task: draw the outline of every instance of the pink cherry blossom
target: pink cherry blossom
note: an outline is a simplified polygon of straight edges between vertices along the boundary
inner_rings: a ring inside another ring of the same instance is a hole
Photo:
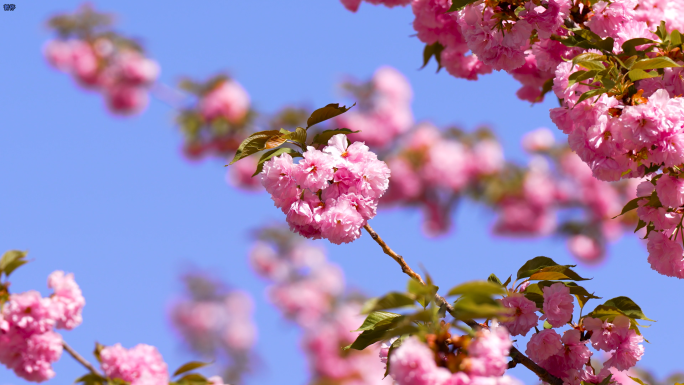
[[[468,348],[469,357],[467,366],[469,375],[478,376],[493,376],[498,377],[503,375],[507,367],[509,351],[512,344],[510,336],[506,328],[494,326],[489,329],[484,329],[478,332],[475,339],[471,343]]]
[[[56,327],[71,330],[82,323],[82,310],[85,304],[85,299],[82,294],[81,290],[75,281],[73,274],[66,274],[62,271],[54,271],[48,278],[48,287],[54,290],[54,294],[51,299],[59,315],[56,321]]]
[[[312,192],[328,187],[328,180],[332,179],[333,173],[333,160],[329,155],[319,150],[310,147],[304,154],[304,159],[299,164],[294,167],[294,177],[301,188],[309,188]]]
[[[511,320],[502,322],[502,325],[506,327],[512,336],[521,335],[525,336],[527,332],[538,324],[538,317],[536,313],[537,309],[535,303],[526,298],[521,294],[515,293],[502,299],[502,303],[504,307],[515,310]]]
[[[582,261],[589,263],[598,259],[603,255],[603,249],[596,239],[590,237],[583,234],[578,234],[568,239],[568,248],[571,253]]]
[[[669,239],[667,235],[662,232],[652,231],[648,237],[647,249],[649,254],[648,261],[653,269],[664,275],[673,277],[684,278],[684,251],[683,253],[681,242]]]
[[[562,349],[563,345],[561,340],[561,336],[553,329],[545,329],[540,332],[533,334],[527,345],[526,354],[535,362],[539,363],[558,353]]]
[[[390,358],[390,374],[395,381],[400,385],[435,385],[444,383],[451,375],[448,369],[437,367],[435,362],[432,351],[415,337],[410,337],[403,341],[402,345],[394,351]]]
[[[364,220],[360,213],[355,208],[349,200],[345,199],[341,199],[336,202],[330,198],[326,203],[326,208],[322,215],[321,224],[321,235],[325,238],[336,244],[347,243],[352,242],[361,236],[360,228],[363,226]]]
[[[560,327],[571,321],[574,304],[574,299],[570,293],[569,288],[562,283],[553,283],[555,284],[543,288],[544,298],[543,310],[545,314],[539,319],[546,320],[554,327]]]
[[[62,337],[58,334],[49,330],[48,332],[33,334],[29,336],[13,335],[4,335],[0,332],[0,362],[15,372],[16,375],[26,380],[33,382],[41,382],[46,381],[54,377],[55,373],[51,365],[59,359],[62,353]]]
[[[117,378],[128,382],[132,385],[167,385],[169,381],[169,377],[168,368],[162,357],[156,348],[150,345],[140,344],[130,349],[125,349],[119,344],[106,347],[100,352],[101,364],[103,372],[110,378]]]
[[[292,157],[286,153],[276,157],[272,158],[264,164],[263,170],[260,174],[261,182],[273,200],[276,207],[283,209],[285,213],[298,198],[300,192],[294,177],[294,170],[295,166]]]
[[[9,325],[11,332],[27,337],[33,334],[39,334],[51,331],[56,324],[56,320],[61,316],[59,309],[50,298],[42,298],[38,292],[34,290],[11,295],[9,301],[3,305],[2,311],[2,315],[4,319]]]
[[[230,80],[223,83],[202,98],[199,105],[199,108],[203,118],[208,121],[221,117],[234,124],[240,123],[246,116],[248,112],[250,104],[250,99],[248,94],[240,84],[233,80]]]
[[[675,208],[684,205],[684,179],[679,178],[668,175],[663,175],[656,183],[655,189],[659,199],[662,204],[667,207],[671,207]]]

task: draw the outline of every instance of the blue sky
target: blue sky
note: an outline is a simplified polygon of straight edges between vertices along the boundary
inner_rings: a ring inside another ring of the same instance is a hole
[[[0,12],[0,74],[0,144],[0,180],[4,185],[0,207],[0,249],[28,249],[33,262],[13,275],[13,291],[37,289],[46,294],[46,275],[58,269],[74,272],[87,300],[83,325],[63,337],[81,353],[91,352],[95,341],[129,347],[139,343],[155,344],[173,369],[193,357],[183,352],[166,319],[167,304],[182,288],[178,277],[188,265],[208,268],[237,287],[250,291],[257,299],[256,319],[261,330],[258,350],[265,365],[249,384],[305,384],[307,377],[304,358],[299,354],[298,331],[280,318],[264,298],[264,284],[249,269],[245,257],[250,246],[248,230],[265,223],[285,221],[266,195],[241,193],[225,185],[223,162],[187,163],[180,155],[181,136],[172,123],[174,110],[154,99],[145,114],[130,119],[109,116],[99,95],[79,90],[67,76],[48,68],[41,55],[41,45],[51,37],[43,22],[54,12],[74,11],[79,1],[42,2],[15,0],[14,12]],[[439,124],[455,123],[471,130],[481,123],[491,124],[512,159],[525,159],[518,140],[525,131],[551,125],[547,112],[553,101],[532,107],[514,97],[518,84],[505,74],[493,74],[476,83],[434,73],[434,64],[421,72],[422,45],[412,34],[410,9],[389,9],[364,4],[356,15],[345,10],[336,0],[262,1],[145,2],[121,0],[93,2],[98,9],[119,14],[117,29],[127,35],[141,38],[151,56],[162,64],[161,81],[172,86],[183,75],[202,78],[227,70],[250,92],[255,109],[271,113],[284,104],[305,103],[313,107],[342,100],[335,85],[346,73],[365,80],[381,65],[392,65],[408,75],[415,92],[414,112],[418,119],[430,119]],[[494,216],[482,207],[465,203],[456,215],[456,231],[445,239],[429,240],[421,234],[419,213],[407,211],[381,212],[370,224],[415,267],[422,262],[442,288],[495,273],[502,277],[514,273],[526,259],[543,254],[565,264],[573,261],[559,239],[533,241],[492,238],[488,229]],[[662,376],[679,367],[684,335],[679,321],[684,317],[681,281],[657,275],[647,265],[645,248],[631,235],[610,247],[608,261],[599,268],[577,268],[581,274],[596,278],[585,286],[606,299],[625,294],[639,303],[648,316],[659,321],[644,331],[649,342],[642,363]],[[342,266],[349,284],[373,295],[404,288],[405,278],[367,235],[351,245],[326,245],[331,259]],[[55,365],[58,375],[48,384],[68,384],[85,371],[66,355]],[[12,373],[0,367],[0,385],[24,385]],[[535,378],[520,367],[510,372],[531,385]]]

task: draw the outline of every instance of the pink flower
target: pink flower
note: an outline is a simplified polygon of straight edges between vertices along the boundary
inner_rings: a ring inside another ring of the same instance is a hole
[[[294,177],[301,188],[308,188],[313,192],[324,189],[328,186],[328,181],[332,179],[334,171],[333,169],[334,163],[332,158],[327,154],[310,146],[307,151],[303,154],[304,158],[294,169]]]
[[[159,75],[160,69],[159,65],[154,61],[144,57],[140,53],[133,51],[125,51],[119,53],[109,70],[115,73],[118,80],[130,85],[145,85],[154,82]]]
[[[545,2],[546,7],[537,5],[533,2],[526,2],[524,11],[520,12],[519,16],[525,21],[533,26],[537,31],[540,38],[547,39],[560,27],[564,19],[568,15],[571,4],[570,0],[552,0]]]
[[[287,264],[279,258],[277,252],[271,246],[264,242],[256,242],[249,255],[249,260],[253,270],[262,277],[277,281],[283,279],[289,273],[289,268]]]
[[[502,303],[504,307],[515,310],[511,320],[502,322],[502,325],[506,327],[512,336],[521,335],[525,336],[529,330],[538,324],[538,317],[536,313],[537,309],[535,303],[526,298],[521,294],[515,293],[502,299]]]
[[[81,85],[88,87],[96,86],[100,85],[102,78],[100,75],[99,66],[99,59],[93,49],[88,43],[80,41],[73,41],[71,49],[71,68],[74,75]]]
[[[539,363],[558,353],[562,349],[563,345],[561,341],[561,337],[554,329],[545,329],[540,332],[533,334],[527,345],[526,353],[531,359],[537,363]]]
[[[207,379],[210,385],[229,385],[224,383],[223,379],[219,376],[214,376],[207,378]]]
[[[59,40],[50,40],[44,45],[43,50],[45,57],[50,64],[57,69],[63,71],[67,71],[71,69],[72,59],[72,53],[71,49],[72,45],[69,41]]]
[[[613,323],[590,317],[584,318],[582,322],[586,331],[592,331],[591,338],[592,344],[595,349],[608,352],[616,349],[620,344],[623,339],[620,335],[624,335],[630,326],[630,320],[626,317],[621,315],[614,318]]]
[[[40,294],[36,291],[27,291],[27,292],[11,295],[9,301],[5,303],[2,309],[2,315],[4,319],[9,325],[11,332],[27,337],[33,334],[37,334],[51,332],[56,323],[56,320],[60,317],[59,310],[49,298],[42,298]]]
[[[400,385],[436,385],[444,383],[452,374],[445,368],[437,367],[432,351],[415,337],[408,337],[399,348],[395,350],[390,358],[390,374],[395,381]]]
[[[363,164],[359,165],[355,168],[360,178],[357,188],[364,197],[379,198],[383,196],[389,186],[389,180],[391,171],[385,162],[377,160],[368,160]]]
[[[116,84],[105,88],[105,97],[109,108],[112,112],[122,114],[133,114],[141,112],[148,105],[148,96],[146,91],[138,86],[134,86],[123,84]]]
[[[286,218],[288,224],[293,231],[297,232],[297,229],[311,224],[314,221],[312,209],[308,202],[302,200],[298,200],[293,203],[288,212]]]
[[[649,181],[643,181],[637,186],[636,195],[638,197],[650,197],[652,193],[655,189],[655,186]]]
[[[579,234],[568,238],[568,248],[571,253],[582,261],[587,262],[591,262],[596,260],[602,256],[604,252],[597,240],[588,236],[581,234]]]
[[[641,344],[644,340],[642,336],[636,334],[636,331],[628,328],[623,335],[622,341],[613,353],[611,358],[603,364],[607,367],[614,367],[618,370],[624,371],[629,369],[636,365],[637,361],[641,359],[644,353],[644,346]]]
[[[73,274],[66,274],[62,271],[54,271],[48,278],[48,287],[55,291],[54,295],[51,299],[59,314],[55,327],[71,330],[82,323],[82,310],[85,304],[85,299],[82,294],[81,290],[75,281]]]
[[[649,253],[648,261],[653,269],[661,274],[673,277],[684,278],[684,254],[682,248],[681,242],[669,239],[667,235],[662,232],[652,231],[648,237],[647,249]]]
[[[460,191],[469,181],[471,173],[470,164],[467,160],[469,157],[468,151],[465,146],[458,142],[451,140],[438,142],[429,148],[429,158],[427,162],[423,167],[423,177],[427,182],[437,186],[447,187],[456,191]]]
[[[684,179],[682,179],[668,175],[664,175],[657,180],[655,189],[659,199],[663,206],[676,208],[684,205]]]
[[[488,175],[493,174],[499,171],[503,168],[505,162],[504,161],[503,149],[497,141],[489,139],[478,141],[472,148],[472,154],[476,159],[474,170],[477,173],[481,175]]]
[[[156,348],[150,345],[140,344],[131,349],[124,349],[119,343],[113,346],[105,347],[100,353],[102,370],[107,377],[120,379],[130,383],[132,385],[168,385],[169,379],[168,368],[162,357]]]
[[[294,178],[294,170],[295,166],[290,155],[285,153],[277,157],[272,158],[264,164],[263,170],[260,174],[262,184],[273,200],[276,207],[281,208],[286,214],[292,204],[297,200],[300,193]]]
[[[228,171],[227,178],[228,182],[234,186],[240,188],[250,191],[256,191],[261,190],[262,186],[258,177],[252,177],[256,169],[258,159],[254,156],[249,156],[251,157],[244,158],[230,167]]]
[[[363,226],[364,220],[348,199],[341,199],[336,202],[330,198],[326,203],[326,208],[322,215],[321,222],[321,236],[335,244],[348,243],[353,241],[361,236],[360,228]]]
[[[552,132],[547,128],[543,127],[533,131],[529,132],[523,136],[522,145],[525,150],[529,152],[533,152],[546,151],[552,148],[555,144],[555,140]]]
[[[234,80],[230,80],[223,83],[202,98],[200,102],[199,107],[203,118],[208,121],[221,117],[234,124],[240,123],[246,116],[248,112],[250,104],[250,99],[248,94],[242,86]]]
[[[14,371],[16,375],[26,380],[34,382],[42,382],[50,379],[54,377],[55,373],[50,364],[59,360],[62,353],[62,339],[60,335],[54,332],[50,331],[49,332],[34,334],[27,337],[16,335],[12,337],[0,334],[0,363],[2,363]]]
[[[639,207],[637,210],[637,216],[646,223],[653,222],[655,230],[659,231],[662,230],[670,230],[675,228],[681,221],[681,215],[674,212],[668,212],[667,207],[660,207],[656,208],[645,205],[649,202],[646,200],[639,200]]]
[[[468,374],[476,376],[502,376],[507,367],[509,351],[512,344],[510,336],[507,330],[494,324],[490,329],[483,329],[477,333],[476,337],[468,347],[469,358],[468,361]]]
[[[553,283],[555,284],[543,288],[544,298],[543,310],[545,314],[539,319],[546,320],[554,327],[560,327],[571,321],[574,304],[574,300],[568,288],[562,283]]]

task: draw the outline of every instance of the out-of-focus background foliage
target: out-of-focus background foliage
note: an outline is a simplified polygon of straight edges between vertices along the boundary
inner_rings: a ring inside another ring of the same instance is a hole
[[[256,297],[259,370],[247,380],[252,384],[304,384],[308,373],[299,347],[298,330],[280,318],[262,294],[265,286],[250,270],[246,258],[251,242],[249,231],[265,223],[285,221],[266,195],[242,193],[226,185],[223,162],[188,163],[180,154],[181,136],[173,124],[174,110],[154,99],[146,113],[134,118],[113,118],[104,108],[102,98],[77,88],[70,79],[47,66],[40,48],[51,36],[44,23],[53,13],[75,10],[79,1],[41,2],[17,0],[14,12],[0,12],[0,147],[0,176],[3,186],[0,196],[0,249],[27,249],[34,261],[13,276],[13,290],[41,289],[45,295],[47,275],[56,268],[75,273],[87,299],[83,325],[63,337],[80,352],[90,353],[96,341],[105,344],[121,343],[127,348],[141,342],[157,346],[172,369],[193,357],[183,351],[167,320],[169,300],[182,290],[179,275],[193,267],[206,268]],[[406,74],[414,87],[416,119],[430,119],[441,126],[453,122],[470,131],[483,122],[489,124],[501,139],[508,157],[525,161],[519,144],[522,134],[541,126],[553,127],[546,112],[557,103],[551,98],[533,107],[513,96],[518,84],[507,75],[495,73],[475,82],[454,79],[445,73],[436,74],[434,62],[421,72],[423,46],[413,35],[411,9],[389,9],[363,4],[357,15],[346,11],[337,0],[263,1],[144,2],[123,0],[94,2],[95,9],[118,14],[118,30],[140,38],[150,56],[162,65],[161,81],[172,86],[182,74],[203,79],[225,69],[247,89],[257,110],[270,113],[287,104],[303,104],[312,108],[343,100],[335,86],[347,74],[365,80],[381,65],[391,65]],[[455,233],[433,241],[421,234],[419,212],[381,211],[371,225],[414,266],[424,265],[442,288],[494,273],[505,278],[531,257],[545,254],[560,263],[573,263],[564,243],[553,238],[535,241],[495,238],[488,232],[493,215],[481,206],[462,205],[457,213]],[[584,286],[608,298],[624,294],[636,300],[648,316],[659,321],[644,331],[649,343],[640,366],[653,369],[661,376],[680,368],[683,340],[681,282],[657,274],[648,267],[645,249],[634,235],[610,246],[607,261],[598,267],[578,267],[578,273],[596,278]],[[349,284],[373,296],[405,286],[406,278],[367,235],[351,245],[335,246],[323,241],[332,261],[342,266]],[[66,355],[54,366],[58,374],[49,384],[69,384],[84,370]],[[25,384],[2,367],[0,385]],[[536,378],[521,367],[510,372],[530,385]]]

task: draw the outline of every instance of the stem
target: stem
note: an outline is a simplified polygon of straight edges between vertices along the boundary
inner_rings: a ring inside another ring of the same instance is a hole
[[[550,374],[521,352],[516,347],[511,347],[509,354],[512,360],[509,364],[511,368],[518,364],[521,364],[533,372],[543,381],[551,385],[563,385],[563,380]],[[403,272],[424,285],[425,283],[420,275],[413,271],[409,265],[405,262],[404,258],[392,250],[367,223],[364,228],[374,240],[380,245],[384,252],[395,260],[401,267]],[[436,302],[445,307],[449,313],[453,313],[454,309],[452,305],[441,296],[435,293]],[[483,328],[485,326],[473,320],[466,320],[465,323],[472,328],[476,330]]]
[[[65,342],[62,343],[64,349],[78,362],[92,373],[98,376],[102,376],[102,374],[84,358],[77,352],[72,348]]]

